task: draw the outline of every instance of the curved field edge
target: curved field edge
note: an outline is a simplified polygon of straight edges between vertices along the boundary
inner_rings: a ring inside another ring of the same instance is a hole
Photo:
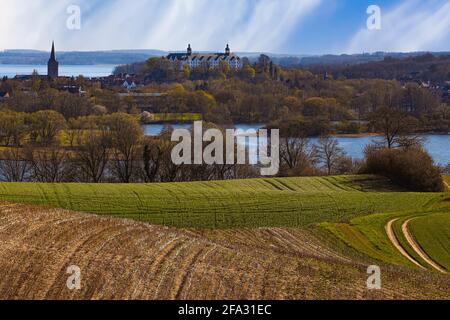
[[[59,209],[51,209],[13,204],[0,204],[0,270],[6,270],[0,280],[0,299],[176,299],[225,299],[242,300],[283,299],[449,299],[450,284],[444,276],[392,267],[383,268],[383,285],[381,290],[370,291],[366,289],[367,266],[352,262],[347,262],[336,256],[322,251],[315,255],[316,246],[321,246],[309,234],[299,230],[268,229],[214,230],[195,231],[172,229],[126,220],[77,213]],[[80,267],[82,274],[81,290],[67,290],[67,266],[75,264]],[[255,241],[259,237],[265,241]]]
[[[414,268],[414,264],[400,254],[397,249],[393,246],[386,233],[385,227],[389,221],[403,215],[401,214],[377,214],[353,219],[348,223],[339,223],[339,224],[327,222],[318,224],[318,228],[322,228],[341,241],[347,246],[362,254],[377,260],[398,265],[403,265]]]
[[[394,246],[388,237],[386,231],[386,225],[391,221],[395,221],[392,225],[395,236],[403,249],[415,260],[421,265],[429,270],[435,271],[431,266],[420,257],[411,247],[407,241],[402,231],[402,225],[407,221],[411,219],[409,226],[416,241],[419,237],[423,243],[419,242],[423,250],[433,259],[445,267],[448,262],[450,243],[449,231],[448,225],[450,221],[450,213],[440,213],[432,212],[419,214],[414,212],[404,212],[395,214],[380,214],[356,218],[347,223],[336,224],[327,222],[319,224],[318,227],[329,233],[332,237],[336,238],[354,251],[356,251],[362,256],[366,255],[377,260],[393,264],[402,265],[413,268],[418,268],[415,264],[410,261],[399,252]],[[442,218],[437,221],[436,217]],[[344,248],[344,252],[349,251]]]
[[[0,199],[13,202],[39,205],[131,219],[162,225],[183,228],[214,229],[272,227],[301,227],[310,226],[323,222],[346,222],[355,217],[379,213],[406,211],[427,207],[442,200],[440,194],[397,192],[378,192],[390,187],[385,180],[371,176],[346,176],[342,177],[280,178],[226,181],[155,184],[53,184],[31,183],[0,183]]]
[[[446,213],[437,213],[427,216],[418,217],[409,223],[409,229],[417,243],[422,249],[434,262],[438,264],[450,273],[450,212]]]
[[[426,261],[425,262],[416,251],[412,248],[408,242],[402,229],[403,225],[410,219],[415,218],[421,216],[417,214],[409,215],[398,218],[393,224],[393,230],[398,241],[403,249],[416,261],[423,267],[427,269],[432,270]],[[425,215],[428,217],[430,215]]]

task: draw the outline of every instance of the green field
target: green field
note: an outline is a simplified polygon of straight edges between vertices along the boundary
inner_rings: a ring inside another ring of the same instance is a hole
[[[409,255],[410,255],[424,267],[427,268],[428,266],[426,262],[415,252],[408,243],[406,238],[402,231],[402,226],[405,222],[413,217],[416,217],[416,215],[411,216],[407,215],[401,217],[395,222],[393,226],[395,234],[397,238],[401,245]],[[432,219],[433,215],[434,214],[427,214],[425,215],[426,219]]]
[[[416,219],[412,220],[410,225],[411,231],[414,235],[417,242],[432,259],[447,270],[450,271],[450,213],[438,213],[428,216],[423,216]]]
[[[444,201],[435,203],[429,206],[424,207],[420,210],[407,210],[384,214],[377,214],[354,218],[348,223],[332,223],[326,222],[318,225],[344,243],[350,248],[376,259],[390,263],[397,264],[406,265],[410,267],[417,267],[403,256],[399,254],[398,250],[392,245],[386,233],[385,228],[386,224],[391,220],[398,219],[393,225],[394,232],[400,244],[406,252],[416,260],[421,265],[427,269],[433,270],[410,246],[401,230],[403,223],[408,220],[412,219],[409,225],[411,233],[416,241],[421,247],[433,260],[449,271],[450,243],[450,203],[446,197]]]
[[[392,213],[390,214],[378,214],[365,216],[353,219],[348,223],[340,223],[338,224],[326,222],[319,225],[339,239],[349,247],[354,249],[359,252],[378,260],[385,261],[390,263],[407,265],[413,267],[409,261],[399,254],[397,250],[392,246],[385,232],[384,226],[394,217],[399,213]]]
[[[448,228],[450,220],[450,193],[420,193],[406,192],[393,186],[385,179],[373,176],[338,176],[340,177],[282,178],[183,183],[129,184],[52,184],[30,183],[0,183],[0,200],[21,203],[41,205],[103,215],[109,215],[179,228],[208,229],[255,228],[266,227],[290,227],[311,228],[329,240],[340,242],[339,248],[346,253],[353,252],[382,261],[416,267],[400,254],[387,237],[385,229],[387,222],[395,218],[399,219],[393,228],[400,242],[410,254],[422,263],[412,249],[408,247],[398,230],[401,222],[412,217],[418,218],[410,224],[414,236],[435,261],[448,268],[448,255],[450,244]]]
[[[157,113],[153,114],[154,117],[153,122],[188,122],[201,121],[202,119],[202,115],[198,113]]]
[[[402,192],[383,192],[371,191],[366,186],[379,184],[377,177],[338,177],[265,179],[167,184],[52,184],[26,183],[0,183],[0,199],[15,202],[44,205],[97,214],[103,214],[146,221],[155,224],[186,228],[215,228],[258,227],[293,227],[306,226],[322,222],[346,222],[353,218],[370,214],[403,211],[411,211],[428,207],[442,199],[442,194],[426,194]]]

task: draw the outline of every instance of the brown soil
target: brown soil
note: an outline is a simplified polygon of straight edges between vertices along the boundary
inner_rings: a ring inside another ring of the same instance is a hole
[[[427,298],[448,299],[450,290],[449,278],[442,275],[391,266],[382,266],[383,278],[382,290],[370,291],[366,289],[367,265],[355,262],[328,249],[309,232],[296,229],[269,229],[214,231],[194,231],[170,229],[136,222],[59,210],[11,204],[0,204],[0,299],[395,299],[423,299]],[[81,290],[70,291],[66,285],[69,275],[65,272],[70,265],[77,265],[81,270]]]

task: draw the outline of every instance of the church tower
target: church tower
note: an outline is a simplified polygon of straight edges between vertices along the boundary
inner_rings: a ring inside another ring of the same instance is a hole
[[[192,55],[192,51],[191,46],[189,43],[187,50],[187,55],[190,56]]]
[[[228,56],[230,56],[231,52],[229,45],[228,43],[225,50],[225,55]]]
[[[52,78],[53,79],[58,78],[59,74],[59,64],[57,60],[56,59],[54,43],[53,41],[52,45],[52,49],[50,58],[48,62],[48,77]]]

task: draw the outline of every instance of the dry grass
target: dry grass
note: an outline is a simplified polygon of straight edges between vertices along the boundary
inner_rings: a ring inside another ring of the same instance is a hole
[[[24,205],[2,204],[0,208],[0,299],[272,299],[392,299],[449,298],[450,286],[449,277],[383,265],[383,290],[376,292],[366,290],[366,265],[350,261],[326,248],[308,232],[297,229],[273,229],[198,231],[178,230],[131,221],[111,218],[100,217],[56,209],[46,209]],[[67,277],[66,270],[69,265],[78,265],[82,271],[82,289],[78,291],[69,291],[66,286]]]

